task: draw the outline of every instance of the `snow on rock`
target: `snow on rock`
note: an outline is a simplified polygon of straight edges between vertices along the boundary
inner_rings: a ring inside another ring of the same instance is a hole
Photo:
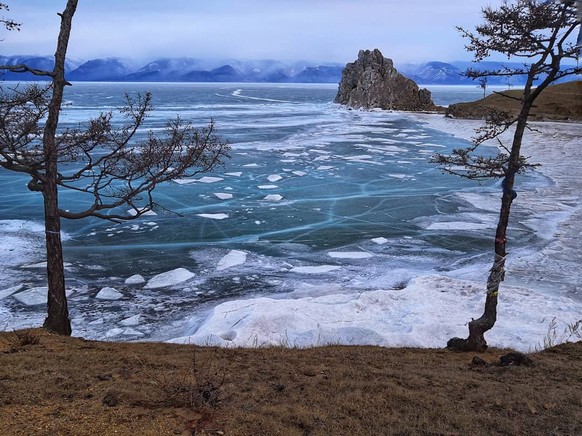
[[[319,274],[331,272],[342,268],[336,265],[320,265],[318,266],[305,266],[295,267],[291,269],[291,272],[301,273],[308,274]]]
[[[228,218],[229,216],[228,214],[222,213],[217,213],[215,214],[197,214],[197,216],[199,216],[203,218],[218,220],[222,220]]]
[[[371,253],[365,252],[328,252],[328,256],[339,259],[364,259],[369,258],[375,256]]]
[[[96,294],[95,298],[105,300],[118,300],[122,298],[123,294],[114,288],[110,287],[104,287]]]
[[[186,281],[190,279],[196,275],[185,268],[178,268],[173,270],[159,274],[151,278],[147,283],[144,288],[149,289],[155,289],[172,286]]]
[[[190,322],[191,330],[185,331],[186,336],[174,339],[169,342],[229,346],[255,346],[278,345],[305,347],[332,344],[428,347],[444,347],[450,337],[467,337],[467,320],[481,312],[484,296],[483,283],[467,281],[436,275],[415,277],[403,290],[374,290],[356,293],[281,299],[264,297],[226,302],[215,307],[204,321],[194,317]],[[582,309],[582,303],[566,297],[552,296],[553,302],[550,308],[547,303],[548,295],[519,287],[505,286],[500,296],[499,315],[495,328],[488,332],[487,340],[491,346],[512,348],[523,351],[533,350],[542,343],[547,331],[549,321],[555,316],[561,327],[578,319]]]
[[[142,284],[146,282],[145,278],[141,275],[137,274],[135,274],[126,279],[124,283],[127,285],[138,285]]]
[[[262,200],[268,201],[277,202],[282,200],[283,198],[284,197],[278,194],[270,194],[272,195],[268,195]]]
[[[215,196],[219,199],[224,200],[231,199],[233,198],[233,194],[227,193],[214,193]]]
[[[219,262],[216,269],[219,270],[223,270],[239,265],[246,263],[247,253],[239,250],[231,250],[228,254],[223,257]]]

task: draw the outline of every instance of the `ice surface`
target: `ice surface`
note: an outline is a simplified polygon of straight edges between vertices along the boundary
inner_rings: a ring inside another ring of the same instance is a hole
[[[431,224],[427,227],[427,230],[475,230],[486,229],[492,227],[489,225],[480,223],[464,222],[456,221],[458,222],[438,222]]]
[[[247,254],[246,252],[238,250],[231,250],[228,254],[223,257],[219,262],[216,269],[220,271],[220,270],[224,270],[235,266],[243,264],[246,262]]]
[[[374,254],[366,252],[328,252],[328,256],[339,259],[364,259],[369,258],[374,256]]]
[[[138,285],[142,284],[146,282],[145,278],[141,275],[137,274],[135,274],[126,279],[124,283],[127,285]]]
[[[144,288],[149,289],[154,289],[173,286],[179,284],[188,280],[195,276],[195,274],[184,268],[176,268],[176,269],[166,272],[157,275],[151,278],[147,283]]]
[[[99,299],[108,300],[117,300],[122,298],[123,294],[116,289],[111,287],[104,287],[96,294],[95,298]]]
[[[229,217],[229,215],[224,213],[217,213],[213,214],[197,214],[197,216],[199,216],[203,218],[218,220],[223,220]]]
[[[450,337],[467,335],[466,321],[479,310],[484,298],[482,284],[439,276],[419,276],[411,281],[404,290],[375,290],[356,293],[281,299],[264,297],[223,303],[214,308],[207,318],[188,335],[170,341],[179,343],[240,346],[284,345],[302,347],[332,344],[433,347],[443,347]],[[492,346],[512,346],[519,350],[529,351],[540,345],[546,333],[548,321],[556,317],[561,326],[577,318],[582,311],[582,303],[573,304],[568,298],[558,299],[555,306],[548,308],[546,295],[517,287],[505,287],[500,296],[499,318],[495,328],[486,335]]]
[[[341,269],[341,267],[336,265],[322,265],[318,266],[302,266],[291,268],[291,272],[307,274],[322,274],[334,271]]]

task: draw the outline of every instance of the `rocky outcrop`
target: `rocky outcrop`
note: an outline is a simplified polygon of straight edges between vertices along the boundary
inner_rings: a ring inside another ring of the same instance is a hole
[[[392,60],[384,57],[379,50],[361,50],[356,61],[352,63],[348,63],[344,69],[335,102],[354,108],[372,109],[377,108],[393,110],[416,111],[430,110],[434,109],[430,91],[424,89],[420,89],[416,83],[401,74],[394,68]]]

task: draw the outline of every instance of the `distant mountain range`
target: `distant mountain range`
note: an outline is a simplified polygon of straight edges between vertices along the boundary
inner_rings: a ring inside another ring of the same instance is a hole
[[[333,63],[317,64],[306,62],[287,63],[274,60],[240,60],[232,59],[214,60],[190,58],[170,58],[158,59],[140,67],[132,61],[115,58],[104,58],[85,61],[68,59],[66,66],[66,76],[69,81],[174,82],[214,82],[287,83],[339,83],[344,64]],[[427,63],[395,65],[400,72],[421,85],[440,84],[446,85],[465,84],[475,84],[473,80],[466,78],[461,73],[469,67],[474,68],[478,66],[485,69],[497,69],[503,66],[519,66],[520,64],[493,62],[485,62],[478,64],[467,62],[456,62],[448,63],[432,61]],[[30,67],[45,70],[52,70],[53,60],[52,56],[0,56],[0,65],[14,65],[24,63]],[[525,81],[524,77],[511,77],[509,83],[506,77],[490,77],[487,85],[522,85]],[[0,78],[6,80],[24,81],[29,80],[38,80],[38,77],[28,73],[17,73],[5,72]],[[573,76],[572,80],[582,78]]]

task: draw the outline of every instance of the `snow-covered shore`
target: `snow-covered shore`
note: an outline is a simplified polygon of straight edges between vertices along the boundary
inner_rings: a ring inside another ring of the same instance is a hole
[[[257,346],[268,345],[311,346],[332,343],[440,347],[452,336],[466,336],[468,320],[481,314],[486,270],[460,269],[446,275],[417,275],[402,290],[366,284],[366,290],[345,288],[338,281],[319,288],[303,286],[289,293],[223,302],[183,320],[167,320],[168,328],[151,335],[151,339],[177,342],[229,346]],[[556,317],[559,330],[582,317],[581,256],[579,245],[582,232],[582,169],[581,124],[535,123],[536,131],[528,132],[524,145],[524,153],[543,165],[538,171],[552,181],[543,187],[519,193],[514,209],[531,218],[525,223],[547,242],[540,252],[510,252],[506,282],[500,295],[498,324],[487,336],[491,345],[511,347],[527,351],[541,345],[551,320]],[[30,291],[22,265],[32,266],[43,260],[43,228],[38,224],[14,220],[0,222],[0,329],[7,330],[41,324],[43,315],[37,312],[9,312],[1,301]],[[444,118],[438,115],[409,115],[427,123],[430,127],[465,138],[471,137],[479,122]],[[195,276],[186,271],[179,271],[148,278],[149,288],[162,288],[167,284],[177,289]],[[123,338],[124,328],[129,332],[127,338],[139,339],[140,318],[136,315],[110,328],[105,337]],[[483,210],[494,211],[499,198],[491,194],[472,194],[465,199]],[[248,253],[233,250],[217,264],[220,270],[246,265]],[[72,320],[77,334],[82,335],[91,328],[81,318]],[[334,271],[319,265],[317,270],[303,270],[294,272],[325,275]],[[108,288],[107,296],[118,295]]]
[[[485,272],[470,271],[469,280],[435,275],[415,277],[403,290],[381,290],[358,293],[325,295],[320,297],[261,298],[227,302],[215,307],[205,320],[191,319],[190,333],[171,342],[237,346],[275,345],[310,346],[334,343],[363,345],[442,347],[451,336],[467,336],[467,322],[483,311]],[[540,253],[517,253],[508,259],[508,273],[500,297],[498,320],[495,327],[487,336],[491,345],[528,351],[540,346],[548,333],[550,322],[555,319],[558,337],[569,325],[582,318],[582,255],[579,248],[582,231],[582,166],[575,163],[582,163],[582,124],[558,123],[533,123],[534,130],[527,133],[523,150],[532,160],[543,164],[539,171],[552,180],[549,185],[534,192],[522,193],[513,206],[532,214],[530,225],[539,236],[550,241]],[[446,118],[439,115],[414,114],[436,130],[446,131],[465,139],[470,139],[481,122]],[[498,200],[485,195],[472,201],[496,207]]]

